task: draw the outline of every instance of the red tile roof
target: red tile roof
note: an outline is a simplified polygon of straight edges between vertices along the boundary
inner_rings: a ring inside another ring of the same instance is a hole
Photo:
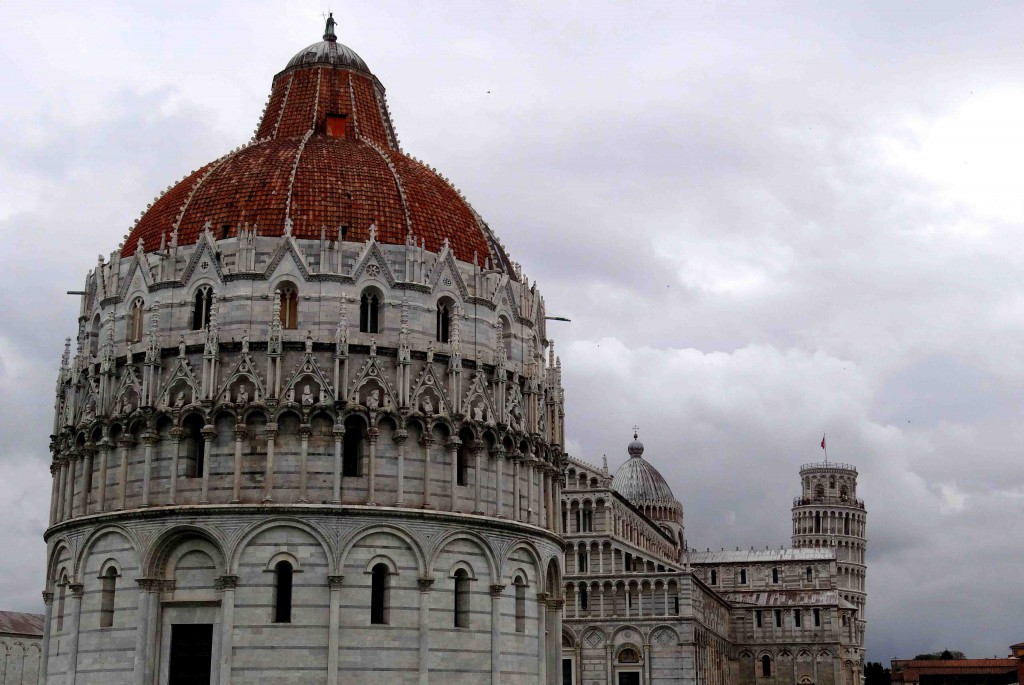
[[[6,611],[0,611],[0,633],[24,635],[37,636],[41,637],[43,632],[44,615],[27,613]]]
[[[439,175],[398,151],[392,140],[393,128],[385,110],[383,88],[375,78],[362,71],[334,65],[317,64],[290,68],[275,77],[269,103],[260,124],[255,143],[209,164],[179,182],[148,209],[123,244],[122,255],[132,255],[140,238],[147,252],[158,250],[162,240],[178,228],[178,245],[194,244],[208,221],[216,238],[236,236],[240,224],[259,225],[259,236],[282,236],[287,213],[293,223],[294,236],[318,240],[324,227],[329,239],[336,239],[339,226],[347,227],[346,240],[368,240],[370,223],[376,223],[379,242],[404,245],[409,231],[431,251],[438,252],[447,238],[457,259],[484,264],[488,256],[497,257],[498,266],[510,270],[507,259],[463,198]],[[343,138],[326,135],[326,115],[347,115],[347,133]]]

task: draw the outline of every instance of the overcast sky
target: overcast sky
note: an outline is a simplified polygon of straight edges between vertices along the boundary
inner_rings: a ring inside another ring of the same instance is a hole
[[[868,659],[881,661],[949,647],[977,657],[1001,655],[1020,640],[1024,495],[1022,404],[1024,397],[1024,195],[1024,10],[1016,3],[822,3],[398,2],[378,0],[335,7],[340,40],[360,53],[385,86],[404,150],[435,165],[465,193],[545,293],[549,313],[573,319],[549,326],[564,365],[569,451],[587,462],[621,464],[635,422],[648,451],[684,505],[688,540],[697,548],[788,546],[800,463],[821,460],[820,437],[827,432],[830,459],[856,464],[868,515]],[[53,389],[64,337],[75,333],[78,289],[99,253],[109,254],[158,191],[251,137],[276,71],[322,33],[323,2],[275,2],[75,3],[4,1],[0,26],[0,340],[0,545],[5,551],[0,583],[0,607],[41,612]]]

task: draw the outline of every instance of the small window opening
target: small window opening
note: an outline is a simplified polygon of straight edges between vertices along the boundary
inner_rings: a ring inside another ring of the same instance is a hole
[[[802,627],[802,614],[800,609],[794,609],[794,626],[798,628]]]
[[[372,568],[371,577],[371,624],[384,625],[389,624],[389,581],[390,571],[386,564],[378,563]]]
[[[578,555],[578,566],[577,573],[584,573],[588,571],[588,556],[586,552],[580,552]]]
[[[526,587],[525,582],[522,577],[517,577],[515,581],[515,631],[518,633],[526,633]]]
[[[772,571],[772,582],[777,584],[778,582],[779,584],[779,572],[778,568],[773,568]]]
[[[809,583],[813,581],[813,571],[812,567],[807,567],[805,570],[806,579]]]
[[[717,585],[718,581],[718,575],[716,570],[712,569],[710,573],[710,584],[713,585]]]
[[[589,598],[587,588],[583,586],[579,588],[580,606],[581,610],[588,610],[589,606]]]
[[[761,672],[762,677],[771,677],[771,659],[768,655],[764,655],[761,659]]]
[[[291,623],[293,578],[293,567],[288,561],[280,561],[274,566],[275,582],[275,604],[274,623]]]
[[[740,569],[740,584],[746,584],[747,582],[747,573],[746,569]]]
[[[206,442],[201,432],[204,425],[203,419],[197,415],[193,414],[186,419],[183,426],[185,434],[181,444],[183,450],[185,477],[197,478],[203,475],[205,467],[206,449]]]
[[[361,458],[363,435],[363,423],[355,418],[346,421],[343,442],[343,476],[361,476]]]
[[[678,596],[674,596],[672,597],[673,603],[673,613],[676,615],[680,614],[679,613],[679,598]]]
[[[815,627],[820,627],[821,623],[821,618],[820,609],[813,609],[813,619]]]
[[[782,627],[782,614],[781,610],[774,610],[774,614],[775,624],[776,627]]]
[[[454,626],[458,628],[468,628],[470,624],[470,577],[465,569],[460,569],[455,572],[454,581]]]
[[[588,509],[584,509],[582,515],[582,528],[583,532],[593,532],[593,511]]]
[[[192,324],[192,330],[204,330],[210,323],[210,319],[213,293],[211,288],[206,285],[197,289],[194,301]]]
[[[228,239],[230,232],[230,224],[222,224],[220,232],[220,239]]]
[[[763,624],[762,614],[761,610],[755,610],[755,625],[757,628],[761,628]]]
[[[66,602],[67,580],[66,577],[59,586],[57,608],[57,624],[56,628],[58,632],[63,630]]]
[[[137,298],[132,302],[129,312],[129,320],[127,342],[132,343],[136,343],[141,341],[143,336],[143,320],[144,306],[142,298]]]
[[[451,309],[449,304],[445,302],[439,302],[437,306],[436,323],[436,339],[438,342],[447,343],[450,341],[451,314]]]
[[[335,137],[344,138],[347,134],[347,114],[328,114],[326,118],[325,129],[327,137]]]
[[[360,332],[377,334],[375,333],[379,333],[379,297],[374,293],[364,293],[360,299]]]
[[[297,289],[289,283],[280,287],[280,318],[281,324],[283,329],[293,330],[298,328],[297,318],[298,306],[298,296]]]
[[[100,627],[104,628],[113,626],[117,572],[116,568],[110,567],[104,574],[101,579],[101,597],[100,620]]]
[[[467,431],[463,431],[460,435],[461,444],[458,447],[456,454],[456,473],[457,485],[464,486],[468,485],[468,478],[471,444],[473,440],[472,434]]]

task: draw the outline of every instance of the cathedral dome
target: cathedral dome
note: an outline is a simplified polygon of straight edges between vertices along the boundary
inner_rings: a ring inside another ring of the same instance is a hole
[[[508,258],[490,230],[457,189],[433,168],[401,152],[387,106],[383,87],[356,52],[336,41],[332,19],[322,40],[297,53],[274,79],[271,93],[252,142],[188,174],[148,206],[121,247],[122,256],[132,255],[142,240],[144,252],[154,252],[173,240],[178,245],[195,244],[207,227],[217,241],[238,236],[240,229],[256,229],[259,236],[280,236],[290,232],[296,239],[368,241],[372,224],[378,242],[397,245],[414,244],[437,254],[447,242],[457,260],[496,268],[516,278]]]
[[[669,486],[659,471],[642,457],[644,448],[636,433],[628,448],[630,457],[618,470],[614,476],[611,487],[635,505],[654,504],[675,504],[676,500]]]

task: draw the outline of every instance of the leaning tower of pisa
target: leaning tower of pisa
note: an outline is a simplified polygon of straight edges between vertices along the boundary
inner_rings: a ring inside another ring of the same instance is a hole
[[[793,524],[792,545],[797,548],[814,547],[835,547],[838,575],[838,590],[842,599],[856,606],[858,613],[857,630],[859,643],[863,645],[866,597],[865,584],[866,512],[863,500],[857,498],[857,469],[851,464],[827,462],[803,464],[800,469],[802,488],[801,496],[794,499],[792,512]]]

